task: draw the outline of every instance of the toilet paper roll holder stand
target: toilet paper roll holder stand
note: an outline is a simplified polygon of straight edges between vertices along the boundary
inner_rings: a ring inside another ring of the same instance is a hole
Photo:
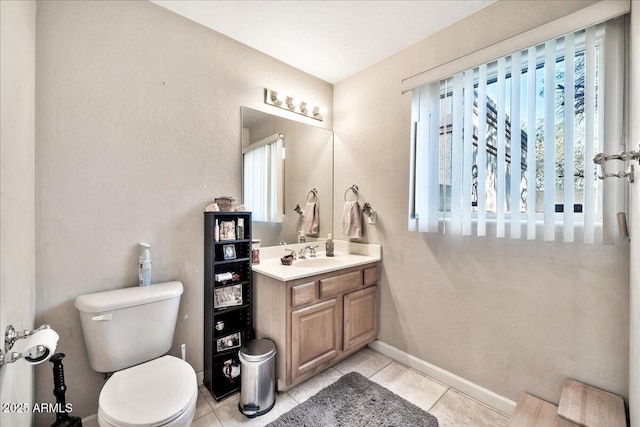
[[[30,362],[39,362],[45,360],[51,356],[50,352],[45,346],[39,345],[26,350],[22,353],[16,352],[9,353],[16,341],[20,339],[24,339],[28,338],[37,332],[46,329],[50,329],[50,325],[45,324],[33,330],[16,331],[13,325],[8,325],[5,331],[4,349],[0,349],[0,366],[1,366],[7,363],[12,363],[22,358]]]

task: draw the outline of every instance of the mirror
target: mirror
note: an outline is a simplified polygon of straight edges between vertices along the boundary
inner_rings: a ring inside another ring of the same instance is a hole
[[[243,170],[243,202],[248,210],[253,210],[247,193],[257,192],[271,201],[267,203],[271,212],[260,220],[253,219],[253,238],[261,240],[261,246],[275,246],[281,242],[296,243],[299,231],[303,226],[303,216],[294,211],[298,205],[304,211],[308,202],[316,202],[319,232],[305,235],[308,242],[324,236],[333,231],[333,131],[276,116],[246,107],[242,107],[242,137],[243,159],[249,147],[263,146],[282,138],[282,147],[280,151],[274,146],[272,159],[274,167],[260,171],[255,166],[248,170]],[[268,183],[268,190],[255,188],[261,180]],[[282,153],[282,174],[278,175],[278,156]],[[255,179],[255,173],[261,173],[262,179]],[[281,195],[282,205],[278,206],[278,194]],[[265,192],[271,192],[274,194],[261,194]],[[314,196],[313,189],[317,191]]]

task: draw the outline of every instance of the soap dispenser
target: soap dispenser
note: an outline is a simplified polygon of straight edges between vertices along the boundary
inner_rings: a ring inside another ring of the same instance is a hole
[[[334,243],[331,232],[327,235],[326,246],[326,251],[325,255],[328,257],[333,257],[334,255]]]
[[[306,237],[303,231],[301,229],[299,232],[298,239],[298,243],[305,243],[306,241]]]
[[[144,243],[140,242],[139,245],[139,286],[147,286],[151,284],[151,257],[150,246],[148,243]]]

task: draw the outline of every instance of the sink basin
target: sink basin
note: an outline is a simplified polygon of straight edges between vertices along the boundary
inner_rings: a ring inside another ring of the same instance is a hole
[[[293,266],[297,267],[310,268],[330,267],[339,265],[342,263],[339,259],[333,258],[308,258],[306,259],[301,259],[294,261]]]
[[[252,264],[252,269],[255,273],[266,276],[279,281],[284,282],[306,278],[370,263],[381,261],[381,250],[379,245],[358,246],[362,244],[349,243],[350,247],[342,248],[336,247],[336,257],[326,257],[325,251],[318,251],[315,257],[311,257],[308,251],[306,259],[294,259],[290,265],[283,265],[282,259],[286,252],[299,251],[305,247],[307,243],[290,245],[287,251],[283,251],[282,245],[277,246],[261,248],[261,262]],[[370,254],[350,253],[346,249],[355,249],[363,248],[370,249]]]

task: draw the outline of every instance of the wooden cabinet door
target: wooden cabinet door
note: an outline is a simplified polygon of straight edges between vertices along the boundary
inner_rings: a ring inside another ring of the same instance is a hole
[[[309,372],[336,357],[339,351],[340,337],[341,311],[336,298],[293,311],[291,315],[292,322],[291,347],[291,380],[294,381],[299,376]]]
[[[353,292],[344,296],[344,350],[348,351],[354,348],[359,347],[376,338],[378,327],[378,314],[377,287],[373,286],[359,291]]]

